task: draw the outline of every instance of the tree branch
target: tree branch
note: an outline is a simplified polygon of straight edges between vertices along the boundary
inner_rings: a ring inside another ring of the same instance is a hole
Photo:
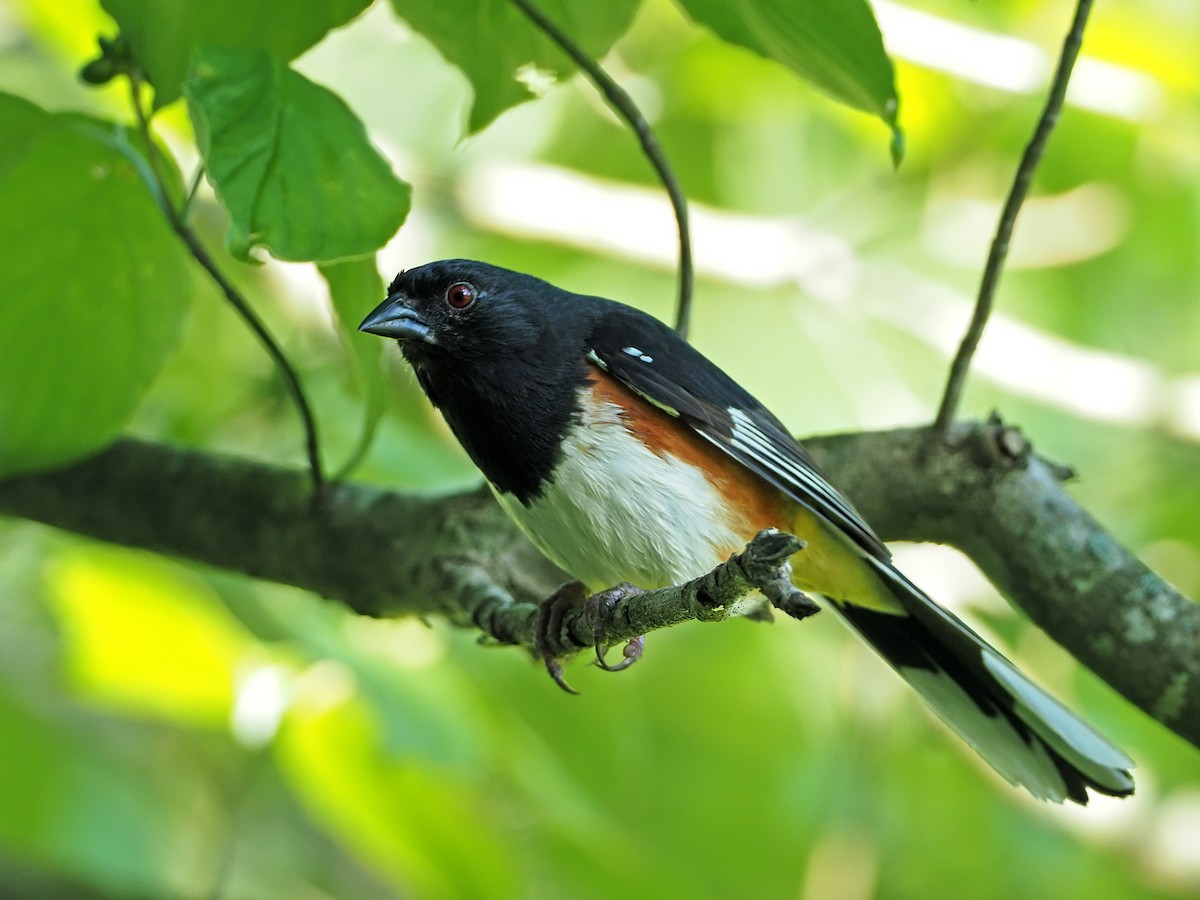
[[[315,504],[303,472],[249,461],[124,439],[100,454],[64,469],[0,481],[0,513],[32,519],[103,540],[181,557],[315,591],[365,615],[441,614],[458,626],[478,628],[500,642],[532,646],[537,602],[566,578],[539,555],[484,490],[434,499],[359,485],[332,485]],[[1200,607],[1176,592],[1123,548],[1062,489],[1059,469],[1032,455],[1017,432],[993,423],[957,427],[952,446],[930,441],[926,428],[810,439],[806,445],[885,538],[944,542],[964,550],[1002,591],[1045,631],[1134,704],[1188,740],[1200,746]],[[613,642],[686,618],[710,618],[693,584],[630,597],[611,615],[607,635]],[[581,615],[564,619],[564,638],[582,649],[592,642],[591,624]],[[724,570],[714,585],[737,573]]]

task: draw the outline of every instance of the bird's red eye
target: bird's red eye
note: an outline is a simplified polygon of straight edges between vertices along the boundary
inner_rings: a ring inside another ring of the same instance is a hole
[[[446,302],[455,309],[464,309],[472,305],[477,297],[476,289],[470,284],[466,282],[458,282],[450,286],[446,292]]]

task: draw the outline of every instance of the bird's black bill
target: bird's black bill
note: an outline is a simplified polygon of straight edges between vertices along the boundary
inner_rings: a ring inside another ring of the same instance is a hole
[[[431,328],[408,304],[405,296],[390,296],[368,315],[359,326],[360,331],[384,337],[404,341],[418,340],[432,345],[438,343]]]

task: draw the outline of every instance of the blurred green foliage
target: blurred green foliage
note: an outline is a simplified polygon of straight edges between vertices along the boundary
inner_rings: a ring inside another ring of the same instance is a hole
[[[1000,783],[934,722],[896,679],[831,621],[686,627],[651,636],[646,660],[621,677],[574,671],[583,698],[568,698],[516,651],[483,649],[439,623],[365,621],[304,593],[7,521],[0,523],[0,896],[199,897],[804,897],[1185,897],[1200,893],[1200,755],[1136,711],[1013,614],[952,554],[906,548],[901,565],[994,634],[1024,665],[1138,758],[1138,796],[1078,810],[1044,807]],[[886,125],[830,103],[779,65],[703,32],[664,0],[648,0],[606,61],[647,112],[697,208],[696,342],[800,432],[882,427],[931,419],[1004,191],[1041,101],[1035,89],[1070,17],[1067,6],[926,1],[875,7],[896,70],[909,153],[897,173],[888,162]],[[1200,13],[1184,3],[1116,1],[1096,9],[1072,97],[1018,226],[1013,256],[967,397],[972,416],[999,407],[1042,451],[1079,469],[1078,497],[1117,535],[1186,593],[1200,595],[1200,283]],[[340,94],[413,192],[413,214],[378,259],[382,274],[442,256],[479,257],[670,316],[672,222],[633,140],[577,78],[515,108],[473,106],[469,79],[395,16],[396,0],[313,42],[365,4],[324,4],[325,24],[244,2],[246,34],[221,35],[239,48],[268,40],[297,73]],[[200,272],[180,256],[165,274],[138,270],[137,307],[123,301],[111,266],[87,271],[95,290],[60,294],[77,332],[18,318],[32,296],[55,297],[56,279],[20,280],[26,256],[0,261],[0,406],[75,418],[76,453],[111,435],[124,413],[99,421],[118,378],[134,378],[176,339],[156,333],[131,348],[106,343],[120,320],[186,316],[177,345],[128,427],[143,437],[302,464],[301,433],[277,372]],[[449,492],[478,478],[392,353],[381,393],[372,372],[378,342],[338,334],[379,300],[379,273],[361,261],[323,270],[296,264],[251,265],[219,259],[280,338],[315,400],[327,460],[351,459],[379,403],[388,407],[357,477],[405,488]],[[94,0],[20,0],[0,9],[0,89],[38,104],[57,135],[83,119],[130,121],[123,86],[87,90],[74,75],[114,26]],[[149,195],[94,196],[69,162],[92,144],[66,145],[34,161],[62,173],[57,194],[0,193],[5,241],[35,243],[64,274],[87,252],[36,227],[57,202],[85,221],[114,260],[131,249],[121,230],[147,211]],[[105,8],[132,21],[152,8],[170,24],[139,39],[186,48],[212,27],[188,5],[110,3]],[[186,173],[198,159],[183,103],[169,104],[155,120]],[[44,395],[64,354],[83,353],[95,391]],[[230,224],[206,186],[192,209],[206,246],[218,249]],[[161,101],[174,98],[185,70],[177,50],[164,54]],[[455,62],[485,57],[472,37]]]
[[[470,82],[472,90],[466,130],[472,134],[484,128],[506,109],[535,97],[552,80],[574,73],[576,64],[555,44],[528,26],[524,13],[508,0],[390,0],[394,11],[435,46],[440,54],[460,69]],[[628,27],[637,6],[637,0],[609,0],[603,3],[588,3],[575,0],[547,0],[537,6],[575,38],[582,50],[594,57],[604,54]]]
[[[155,106],[166,106],[180,98],[193,47],[210,42],[226,48],[262,50],[283,61],[289,60],[316,44],[329,30],[347,23],[370,5],[371,0],[299,0],[290,4],[289,15],[281,17],[279,8],[269,0],[210,0],[202,4],[190,0],[100,0],[100,5],[113,19],[132,46],[133,53],[156,88]]]

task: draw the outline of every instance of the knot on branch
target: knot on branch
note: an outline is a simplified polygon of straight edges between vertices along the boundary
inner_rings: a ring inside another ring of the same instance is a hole
[[[959,445],[973,453],[977,465],[985,469],[1003,472],[1015,469],[1024,471],[1036,456],[1031,442],[1018,427],[1006,423],[997,411],[993,411],[985,422],[971,426],[964,433]],[[1070,466],[1054,463],[1041,459],[1049,468],[1057,480],[1066,482],[1076,475]]]
[[[984,425],[975,431],[975,435],[981,447],[989,456],[993,464],[1023,466],[1032,452],[1032,445],[1018,427],[1005,424],[997,410],[993,411]]]
[[[961,423],[945,434],[933,428],[928,432],[923,461],[928,462],[932,451],[942,448],[947,448],[952,451],[965,451],[970,455],[975,465],[983,469],[1001,469],[1024,468],[1033,452],[1032,445],[1018,427],[1006,424],[997,411],[993,411],[985,422]]]

